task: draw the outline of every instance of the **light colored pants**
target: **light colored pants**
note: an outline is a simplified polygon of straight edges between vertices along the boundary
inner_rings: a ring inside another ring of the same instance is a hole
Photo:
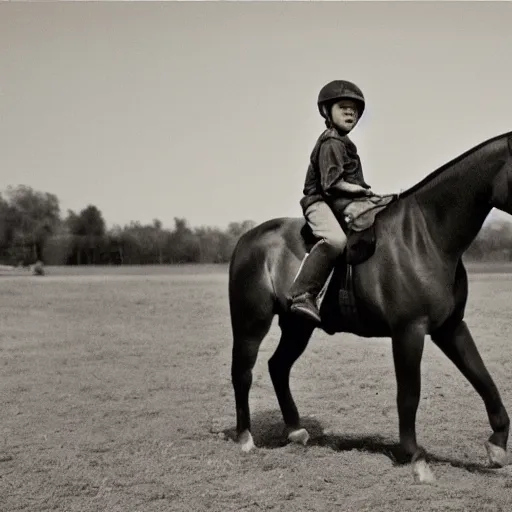
[[[347,238],[344,232],[330,207],[324,201],[318,201],[309,206],[306,210],[305,217],[315,236],[322,240],[334,250],[340,254],[346,248]]]

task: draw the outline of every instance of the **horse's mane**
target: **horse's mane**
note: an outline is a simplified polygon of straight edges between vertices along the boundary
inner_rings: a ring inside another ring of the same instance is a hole
[[[419,182],[408,189],[400,193],[400,197],[406,197],[415,193],[429,184],[443,173],[464,159],[476,152],[483,147],[498,141],[504,138],[512,138],[512,131],[510,131],[486,140],[473,147],[440,167],[429,174]],[[510,148],[510,141],[509,146]]]

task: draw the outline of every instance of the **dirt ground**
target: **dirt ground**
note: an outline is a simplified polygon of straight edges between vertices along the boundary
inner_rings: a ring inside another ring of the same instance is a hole
[[[47,269],[47,276],[0,276],[0,512],[53,510],[62,512],[249,511],[507,511],[512,509],[512,469],[489,470],[484,445],[491,431],[480,397],[428,339],[422,367],[423,385],[417,425],[419,441],[430,452],[437,482],[430,486],[414,484],[410,467],[394,464],[393,451],[398,435],[393,366],[389,341],[316,333],[292,373],[292,390],[312,439],[308,447],[284,444],[282,420],[266,366],[280,334],[275,324],[263,344],[255,370],[251,399],[254,438],[258,449],[245,455],[229,437],[235,425],[234,402],[230,379],[231,340],[225,267],[88,270],[77,276],[69,269]],[[512,414],[512,274],[486,273],[471,273],[467,321],[504,400]]]

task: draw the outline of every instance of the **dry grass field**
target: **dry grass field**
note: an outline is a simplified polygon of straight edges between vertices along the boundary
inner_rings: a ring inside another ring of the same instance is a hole
[[[428,339],[422,366],[423,384],[418,420],[418,440],[431,454],[436,483],[430,486],[415,484],[409,467],[395,464],[392,451],[398,437],[393,366],[389,341],[316,333],[292,372],[292,390],[312,439],[309,446],[285,445],[280,414],[266,366],[278,340],[279,330],[275,324],[263,344],[255,370],[251,399],[254,438],[259,449],[245,455],[230,438],[235,425],[234,402],[230,379],[231,339],[225,266],[92,269],[48,268],[45,278],[6,272],[0,278],[0,511],[123,512],[267,511],[505,511],[512,510],[512,469],[489,470],[483,443],[491,433],[482,401],[460,374]],[[487,268],[473,265],[470,275],[470,298],[466,319],[512,416],[512,274],[507,266]]]

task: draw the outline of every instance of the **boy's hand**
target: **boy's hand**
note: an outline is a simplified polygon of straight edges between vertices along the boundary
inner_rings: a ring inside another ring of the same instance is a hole
[[[378,198],[383,197],[378,194],[374,192],[370,189],[366,189],[365,195],[369,197],[370,197]]]

